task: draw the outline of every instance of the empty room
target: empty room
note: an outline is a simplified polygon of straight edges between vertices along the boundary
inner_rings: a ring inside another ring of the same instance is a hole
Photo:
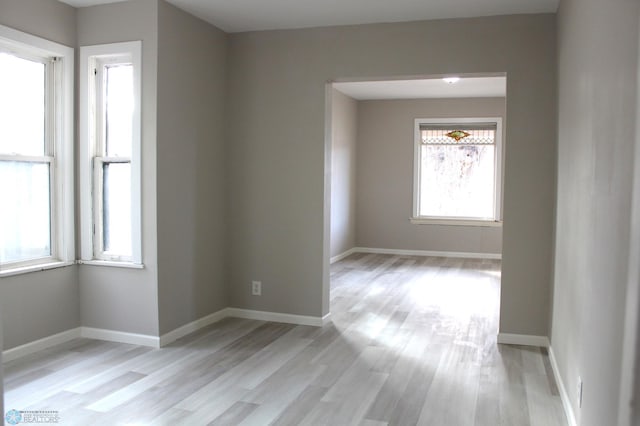
[[[639,82],[640,6],[636,0],[486,0],[365,2],[183,0],[0,0],[0,390],[0,410],[6,424],[403,425],[639,425],[640,177]]]

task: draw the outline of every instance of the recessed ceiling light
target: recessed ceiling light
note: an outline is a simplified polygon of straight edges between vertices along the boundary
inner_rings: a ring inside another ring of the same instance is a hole
[[[448,84],[452,84],[456,83],[461,79],[458,77],[448,77],[441,79]]]

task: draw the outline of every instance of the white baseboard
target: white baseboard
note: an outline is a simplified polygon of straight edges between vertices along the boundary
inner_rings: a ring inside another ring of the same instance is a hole
[[[442,257],[461,258],[484,259],[501,259],[502,257],[501,253],[478,253],[468,252],[446,251],[414,250],[392,249],[361,247],[352,248],[352,253],[368,253],[383,254],[402,255],[419,256]]]
[[[196,331],[202,328],[228,317],[286,323],[301,325],[318,326],[322,326],[330,322],[330,313],[321,318],[317,317],[288,314],[232,308],[225,308],[216,312],[194,321],[165,334],[160,337],[160,348],[180,338]]]
[[[270,312],[233,308],[227,308],[228,316],[239,318],[277,322],[301,325],[316,326],[320,327],[324,324],[325,318],[328,322],[328,314],[323,317],[317,317]]]
[[[547,336],[528,335],[504,333],[499,333],[497,337],[497,343],[503,344],[507,344],[529,346],[543,347],[548,348],[549,346],[549,340]]]
[[[548,349],[550,362],[554,376],[560,395],[565,414],[568,420],[569,426],[577,426],[576,418],[564,383],[560,374],[558,365],[555,356],[553,349],[550,345]]]
[[[230,316],[228,312],[228,308],[225,308],[218,311],[182,326],[160,336],[160,346],[162,347],[167,345],[178,339],[225,318]]]
[[[59,333],[31,342],[6,350],[2,352],[2,362],[8,362],[27,355],[35,353],[62,343],[81,337],[81,327],[75,328]]]
[[[7,362],[66,342],[78,338],[86,338],[147,346],[159,348],[159,338],[154,336],[87,327],[78,327],[66,331],[31,342],[3,351],[2,356],[2,361]]]
[[[331,313],[328,313],[321,318],[322,324],[322,326],[324,326],[331,322]]]
[[[139,334],[112,330],[87,327],[81,327],[81,337],[93,339],[146,346],[156,348],[160,348],[160,338],[156,336]]]
[[[356,252],[354,247],[342,253],[337,255],[330,258],[330,263],[332,264],[343,259]]]
[[[182,326],[159,337],[155,336],[88,327],[79,327],[3,351],[2,356],[2,361],[7,362],[51,347],[77,338],[86,338],[159,348],[200,329],[228,317],[250,319],[320,327],[330,322],[330,313],[322,317],[316,317],[232,308],[225,308],[221,310]]]

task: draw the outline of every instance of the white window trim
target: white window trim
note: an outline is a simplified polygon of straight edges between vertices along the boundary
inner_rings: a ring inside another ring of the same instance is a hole
[[[80,100],[79,104],[80,132],[80,147],[79,151],[80,171],[80,202],[81,218],[80,222],[81,242],[81,263],[88,265],[101,265],[131,267],[131,265],[142,265],[141,206],[141,68],[142,64],[141,55],[142,48],[141,41],[128,42],[97,45],[80,47]],[[131,158],[131,186],[132,198],[131,202],[132,250],[131,260],[124,261],[96,259],[94,248],[94,239],[93,226],[94,222],[93,205],[94,201],[92,196],[93,188],[92,163],[95,156],[95,147],[92,141],[91,115],[89,98],[91,77],[91,71],[90,63],[95,58],[105,58],[124,55],[130,56],[133,65],[134,97],[133,143]]]
[[[0,277],[6,277],[24,274],[34,272],[39,272],[47,270],[61,268],[77,264],[75,261],[47,261],[47,262],[31,265],[24,265],[17,267],[5,270],[0,271]]]
[[[80,260],[76,263],[83,265],[87,265],[109,267],[113,267],[135,269],[144,269],[144,264],[139,264],[128,262],[121,262],[98,260]]]
[[[459,118],[416,118],[414,121],[414,155],[413,186],[413,198],[412,215],[409,223],[416,224],[448,225],[461,226],[473,226],[498,227],[502,225],[502,183],[503,175],[502,171],[503,167],[503,138],[502,117],[467,117]],[[425,124],[463,124],[467,123],[496,123],[495,150],[495,184],[494,199],[495,219],[484,219],[470,218],[422,216],[418,214],[420,198],[419,190],[420,186],[420,151],[422,143],[421,138],[420,125]]]
[[[51,197],[52,209],[51,244],[52,256],[23,262],[13,262],[0,266],[0,277],[65,266],[73,263],[75,258],[74,177],[73,159],[74,155],[74,49],[42,38],[0,25],[0,41],[5,45],[40,56],[54,57],[58,59],[51,82],[57,94],[53,105],[54,111],[55,131],[51,138],[55,160],[55,167],[52,173],[53,179]]]
[[[411,217],[409,220],[411,224],[426,225],[460,226],[468,226],[491,227],[502,227],[502,221],[494,220],[472,219],[441,217],[443,218],[435,217]]]

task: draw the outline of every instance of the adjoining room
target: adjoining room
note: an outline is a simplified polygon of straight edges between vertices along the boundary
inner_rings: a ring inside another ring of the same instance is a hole
[[[303,0],[0,0],[0,392],[0,412],[9,424],[45,421],[66,424],[218,424],[513,425],[630,426],[638,424],[640,385],[640,220],[640,2],[629,0],[459,0],[455,2],[346,0],[333,4]]]

